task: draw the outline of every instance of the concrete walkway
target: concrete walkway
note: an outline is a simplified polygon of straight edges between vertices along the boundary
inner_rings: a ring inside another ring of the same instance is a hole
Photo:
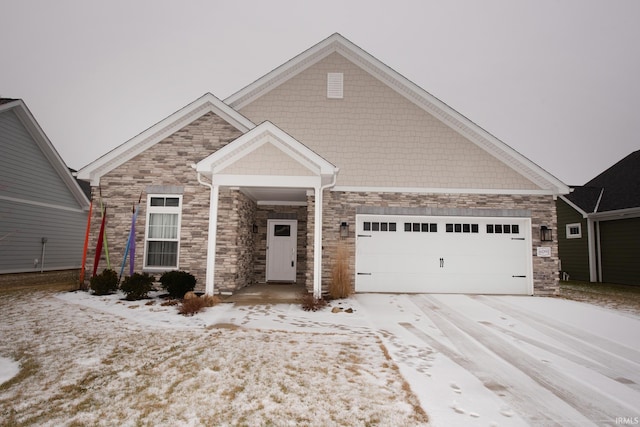
[[[302,296],[307,293],[306,286],[299,284],[279,284],[261,284],[251,285],[241,289],[228,297],[224,298],[224,303],[234,303],[238,305],[271,304],[280,304],[299,303]]]

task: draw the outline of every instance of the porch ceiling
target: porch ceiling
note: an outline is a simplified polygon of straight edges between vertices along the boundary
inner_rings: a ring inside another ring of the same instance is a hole
[[[239,190],[256,202],[268,204],[269,203],[306,203],[307,198],[307,190],[303,188],[282,188],[260,187],[243,187]]]

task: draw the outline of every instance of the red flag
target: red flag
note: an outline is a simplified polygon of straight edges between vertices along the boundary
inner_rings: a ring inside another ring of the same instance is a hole
[[[90,230],[91,219],[93,204],[93,200],[91,198],[87,222],[84,245],[83,248],[83,254],[81,271],[80,272],[79,283],[81,287],[84,285],[85,270],[86,266],[86,261],[88,245]]]
[[[95,278],[98,267],[99,262],[102,254],[102,250],[104,237],[104,233],[106,221],[106,206],[104,206],[102,220],[99,234],[98,239],[94,261],[93,270],[93,276]]]

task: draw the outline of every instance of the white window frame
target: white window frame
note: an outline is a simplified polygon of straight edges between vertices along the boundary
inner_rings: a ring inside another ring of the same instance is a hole
[[[159,271],[178,270],[180,263],[180,239],[181,231],[182,209],[183,199],[181,194],[147,194],[147,201],[144,247],[144,258],[143,269],[146,271]],[[148,244],[150,240],[158,240],[156,239],[149,239],[149,234],[150,216],[157,213],[168,214],[178,214],[177,227],[177,239],[161,239],[164,241],[176,241],[177,243],[176,264],[171,266],[159,266],[155,265],[149,266],[147,260]],[[178,206],[151,206],[151,202],[152,198],[178,198]]]
[[[581,223],[573,223],[569,224],[566,224],[566,238],[569,239],[577,239],[582,237],[581,228]],[[573,234],[570,232],[571,228],[575,228],[573,227],[578,227],[578,232],[577,234]]]

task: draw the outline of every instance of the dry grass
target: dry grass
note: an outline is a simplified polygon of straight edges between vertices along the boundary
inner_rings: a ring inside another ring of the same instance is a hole
[[[334,264],[332,272],[332,278],[329,289],[329,296],[333,299],[345,298],[352,294],[351,277],[349,266],[349,252],[345,244],[340,243],[337,248],[335,264]]]
[[[199,297],[192,293],[186,293],[183,301],[178,310],[179,314],[187,316],[191,316],[201,311],[207,307],[212,307],[220,303],[222,301],[218,296],[205,294]]]
[[[300,302],[303,310],[306,311],[317,311],[327,306],[327,301],[322,298],[317,298],[311,293],[302,294],[300,298]]]
[[[633,314],[640,315],[640,286],[610,284],[604,283],[595,283],[575,281],[568,281],[564,282],[560,282],[560,291],[558,297],[592,304]]]

